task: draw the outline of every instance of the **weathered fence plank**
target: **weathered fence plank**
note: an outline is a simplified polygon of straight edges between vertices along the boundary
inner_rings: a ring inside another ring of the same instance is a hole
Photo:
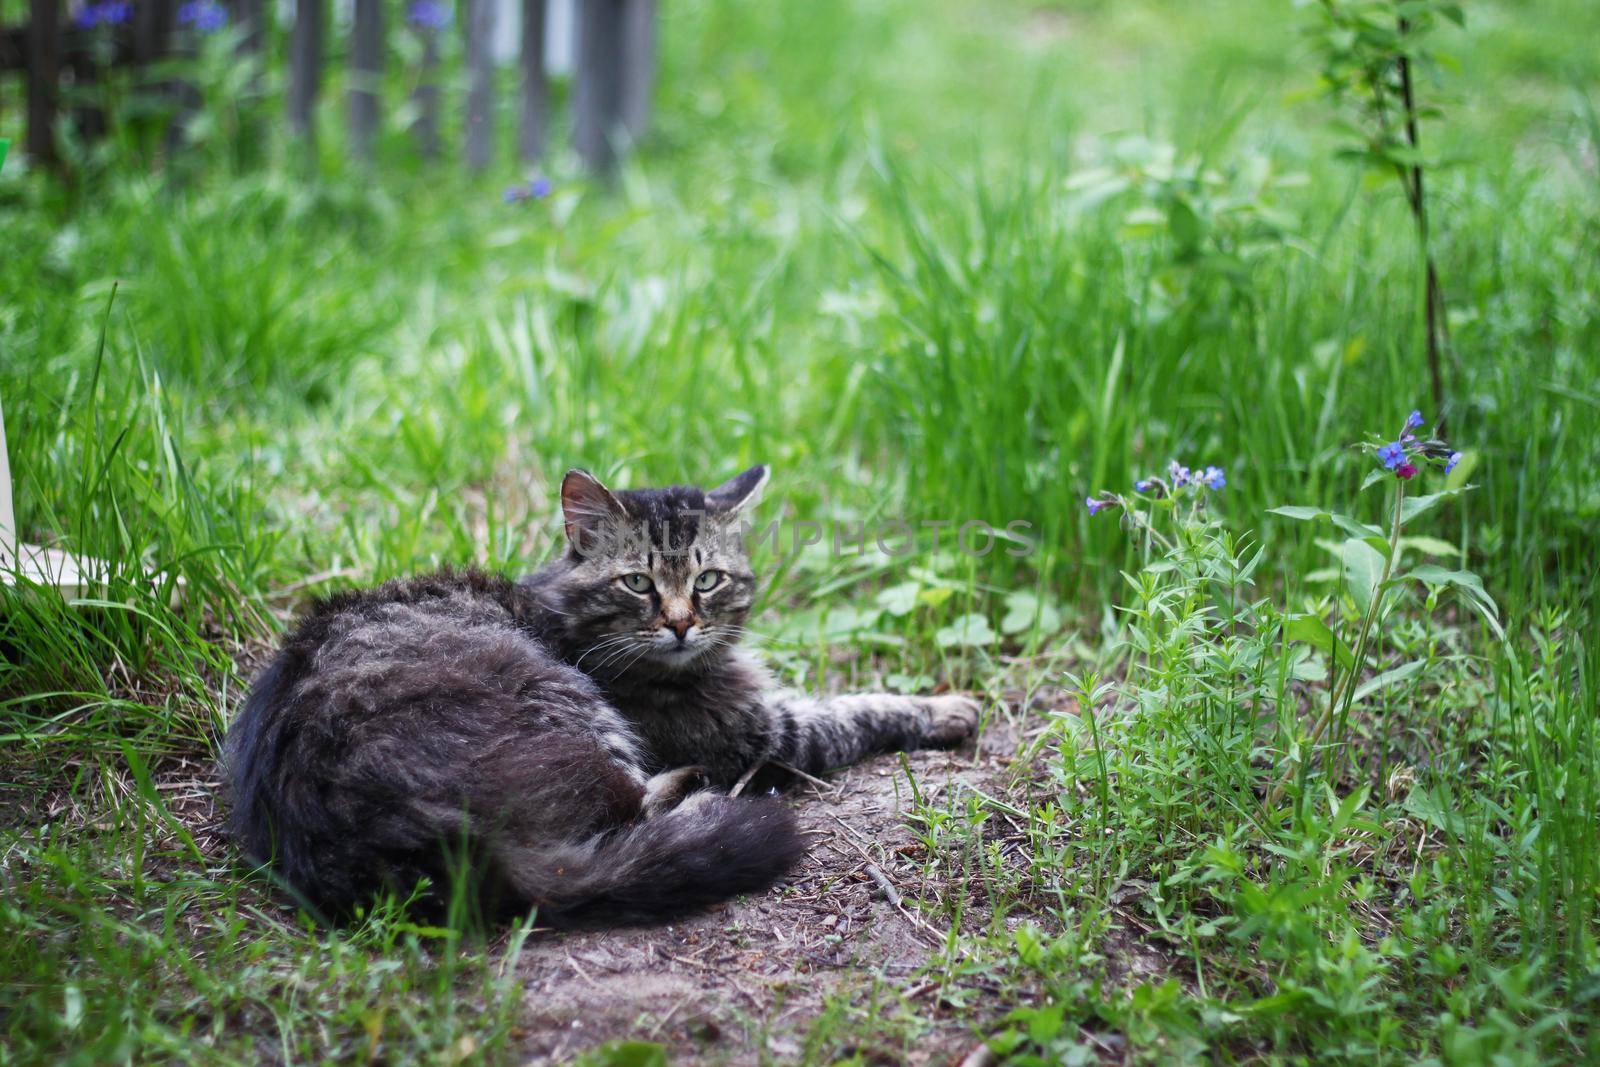
[[[615,166],[621,90],[623,0],[579,0],[578,35],[578,61],[574,89],[574,141],[579,157],[590,170],[605,173]]]
[[[495,75],[493,47],[496,7],[495,0],[468,0],[467,48],[468,84],[466,151],[468,166],[475,171],[483,171],[488,167],[493,155]]]
[[[518,143],[519,158],[525,162],[534,162],[542,157],[545,145],[548,92],[545,58],[548,0],[522,0],[522,24],[520,48],[521,84],[522,93]]]
[[[176,21],[176,0],[146,0],[135,5],[132,24],[131,58],[134,63],[142,66],[153,62],[167,55]]]
[[[651,105],[656,74],[657,32],[657,0],[627,0],[623,18],[622,37],[623,52],[620,120],[630,142],[638,142],[648,133],[651,119]]]
[[[266,7],[265,0],[234,0],[238,24],[242,32],[240,47],[243,52],[251,54],[260,54],[264,49],[266,37]]]
[[[464,0],[464,18],[453,20],[448,5],[438,0],[409,0],[406,19],[422,40],[421,70],[413,92],[415,144],[425,158],[439,155],[443,33],[458,25],[466,41],[466,158],[473,171],[487,170],[495,155],[497,63],[518,63],[517,156],[529,164],[543,157],[548,149],[551,70],[573,70],[573,134],[576,151],[589,171],[611,171],[621,150],[648,134],[656,73],[659,0]],[[63,106],[63,82],[84,88],[107,76],[101,63],[145,69],[177,51],[183,53],[217,27],[190,13],[179,29],[179,0],[135,0],[130,25],[116,33],[117,46],[107,53],[89,37],[102,29],[66,29],[67,6],[87,0],[29,0],[30,18],[26,25],[0,28],[0,69],[27,68],[27,148],[40,163],[58,161],[55,133]],[[330,49],[328,0],[226,0],[240,31],[239,57],[258,72],[260,57],[277,54],[274,12],[292,7],[292,25],[287,32],[286,112],[290,130],[303,141],[313,141],[325,61]],[[373,159],[382,122],[386,8],[397,0],[349,0],[353,16],[349,34],[348,123],[353,157]],[[168,151],[179,152],[185,115],[196,103],[192,89],[161,74],[153,85],[147,75],[135,83],[176,98],[176,123],[168,133]],[[73,102],[73,119],[86,140],[104,134],[104,119],[88,95]],[[499,9],[514,17],[520,4],[522,29],[495,36]],[[262,142],[262,130],[244,138]]]
[[[412,95],[416,116],[412,129],[419,154],[426,160],[436,159],[439,153],[439,48],[437,31],[427,27],[419,27],[423,42],[422,70]]]
[[[54,127],[59,96],[60,26],[61,0],[31,0],[30,15],[25,48],[28,62],[27,81],[28,88],[26,145],[30,158],[37,163],[52,163],[56,161]]]
[[[373,157],[375,140],[379,125],[383,62],[383,0],[355,0],[351,40],[351,59],[352,81],[349,93],[349,100],[352,154],[359,160],[370,161]]]
[[[310,140],[315,137],[315,107],[320,88],[324,26],[324,0],[296,0],[295,17],[290,40],[288,102],[290,127],[295,134]]]

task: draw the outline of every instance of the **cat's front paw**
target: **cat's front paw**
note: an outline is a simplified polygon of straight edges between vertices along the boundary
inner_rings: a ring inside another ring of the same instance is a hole
[[[975,699],[960,694],[946,694],[938,696],[923,698],[927,713],[927,722],[922,741],[925,747],[949,748],[957,746],[972,736],[977,727],[981,706]]]

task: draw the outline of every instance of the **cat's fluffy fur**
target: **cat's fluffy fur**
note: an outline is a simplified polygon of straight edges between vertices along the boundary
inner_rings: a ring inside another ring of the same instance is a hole
[[[581,470],[568,473],[561,491],[569,548],[564,557],[520,582],[451,570],[342,594],[318,603],[259,678],[227,738],[226,762],[233,795],[232,830],[250,858],[275,865],[288,884],[318,907],[343,912],[384,886],[446,885],[462,859],[500,900],[554,917],[597,906],[637,912],[671,912],[766,886],[790,870],[803,850],[791,810],[775,799],[731,798],[700,783],[726,788],[761,761],[779,761],[813,774],[847,764],[869,752],[958,743],[975,727],[977,706],[967,698],[872,695],[816,698],[778,688],[763,669],[736,647],[753,600],[754,580],[738,531],[739,515],[758,495],[767,470],[757,466],[709,493],[690,487],[612,492]]]

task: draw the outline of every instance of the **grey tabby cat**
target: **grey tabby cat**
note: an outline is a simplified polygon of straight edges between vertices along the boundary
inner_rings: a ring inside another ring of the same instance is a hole
[[[502,903],[557,918],[597,907],[650,914],[677,911],[771,884],[796,863],[803,849],[791,810],[775,799],[726,796],[724,790],[765,760],[816,773],[850,764],[870,752],[959,744],[976,728],[978,706],[969,698],[862,695],[819,698],[779,688],[764,669],[737,647],[756,589],[739,525],[768,477],[759,466],[708,492],[689,487],[612,492],[585,471],[569,471],[561,488],[568,552],[520,583],[475,572],[446,571],[337,595],[316,605],[259,678],[227,738],[226,765],[233,796],[232,830],[250,858],[271,864],[309,904],[344,913],[386,885],[408,890],[422,877],[446,885],[463,846],[488,893]]]

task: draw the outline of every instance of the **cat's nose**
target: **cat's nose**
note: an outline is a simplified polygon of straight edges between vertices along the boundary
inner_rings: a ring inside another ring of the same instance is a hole
[[[678,620],[669,620],[668,625],[677,636],[680,642],[686,638],[687,633],[693,626],[693,619],[680,619]]]

